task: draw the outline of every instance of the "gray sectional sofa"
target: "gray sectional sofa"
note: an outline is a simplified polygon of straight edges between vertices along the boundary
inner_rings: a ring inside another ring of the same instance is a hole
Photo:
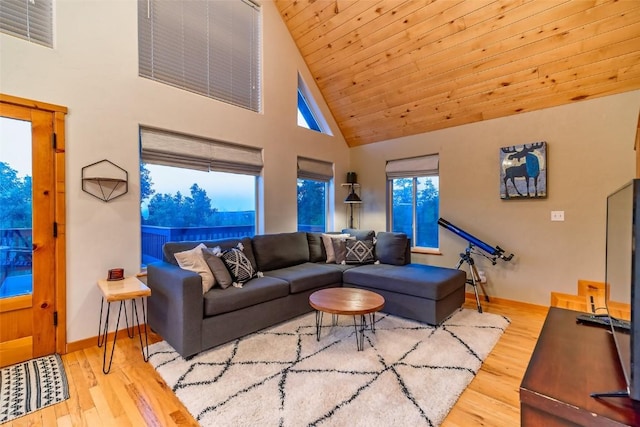
[[[147,282],[152,291],[148,301],[148,325],[184,357],[189,357],[202,351],[303,314],[312,311],[308,301],[310,294],[322,288],[346,286],[371,290],[385,297],[383,312],[437,325],[464,303],[466,274],[460,270],[410,263],[410,242],[403,233],[378,233],[374,251],[379,262],[374,264],[345,264],[327,263],[327,255],[320,233],[295,232],[204,242],[167,242],[163,248],[163,262],[149,264]],[[202,243],[211,248],[219,246],[223,251],[235,247],[240,242],[244,248],[243,252],[259,275],[246,282],[241,288],[232,286],[225,289],[215,286],[203,294],[201,276],[197,273],[180,268],[173,254],[191,249]],[[359,239],[370,238],[374,232],[349,230]]]

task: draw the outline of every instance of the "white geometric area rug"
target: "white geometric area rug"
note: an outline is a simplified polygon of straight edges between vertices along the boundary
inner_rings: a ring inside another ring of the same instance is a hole
[[[357,351],[353,316],[339,316],[337,326],[331,325],[331,315],[325,313],[320,341],[316,341],[315,314],[311,313],[213,349],[185,361],[165,341],[150,345],[150,362],[201,426],[437,426],[442,422],[463,391],[471,381],[510,322],[506,317],[462,308],[437,327],[381,313],[376,315],[375,334],[370,330],[365,331],[364,351]]]
[[[7,422],[37,410],[63,401],[69,398],[69,392],[68,383],[63,364],[59,355],[46,356],[20,363],[0,369],[0,424]]]

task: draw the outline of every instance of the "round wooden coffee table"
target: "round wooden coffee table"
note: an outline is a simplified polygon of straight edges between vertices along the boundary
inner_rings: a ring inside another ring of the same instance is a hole
[[[371,330],[375,333],[375,313],[384,307],[385,301],[381,295],[373,292],[361,289],[344,287],[323,289],[315,292],[310,295],[309,300],[310,305],[316,310],[316,332],[317,340],[320,340],[323,313],[331,313],[333,316],[333,323],[335,326],[337,319],[337,315],[349,315],[354,317],[354,326],[356,333],[357,347],[358,351],[363,350],[364,342],[364,331],[367,325],[366,316],[368,313],[370,317]],[[360,324],[357,323],[356,318],[360,315]]]

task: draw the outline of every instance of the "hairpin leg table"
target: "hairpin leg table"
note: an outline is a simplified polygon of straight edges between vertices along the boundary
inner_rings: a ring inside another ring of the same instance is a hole
[[[120,319],[124,307],[124,313],[127,332],[129,338],[133,338],[135,334],[135,326],[137,326],[143,358],[145,362],[148,360],[148,342],[146,304],[146,297],[151,296],[151,290],[143,283],[135,277],[128,277],[118,281],[98,280],[98,286],[102,293],[102,297],[98,339],[98,347],[104,346],[103,361],[103,373],[108,374],[110,371],[117,338]],[[109,327],[110,308],[111,302],[120,302],[118,310],[118,314],[110,357],[107,365],[107,339]],[[141,299],[142,314],[144,326],[144,342],[143,344],[142,331],[136,301],[137,297]],[[131,301],[131,327],[129,321],[125,304],[127,300]],[[103,322],[103,311],[105,300],[107,304],[106,315]]]
[[[322,289],[311,294],[309,298],[309,302],[312,308],[316,309],[316,337],[319,342],[322,323],[323,313],[331,313],[333,326],[337,321],[337,315],[348,315],[353,316],[355,333],[356,337],[357,350],[362,352],[364,345],[364,332],[367,326],[366,314],[370,316],[370,326],[373,333],[375,333],[375,313],[383,308],[385,303],[384,298],[380,295],[371,291],[357,288],[340,287]],[[356,320],[360,317],[360,323]]]

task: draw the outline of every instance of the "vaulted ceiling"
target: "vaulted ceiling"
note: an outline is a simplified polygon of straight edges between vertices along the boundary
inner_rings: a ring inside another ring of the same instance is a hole
[[[640,89],[640,1],[635,0],[365,0],[276,0],[276,5],[350,147],[569,103],[602,96]]]

